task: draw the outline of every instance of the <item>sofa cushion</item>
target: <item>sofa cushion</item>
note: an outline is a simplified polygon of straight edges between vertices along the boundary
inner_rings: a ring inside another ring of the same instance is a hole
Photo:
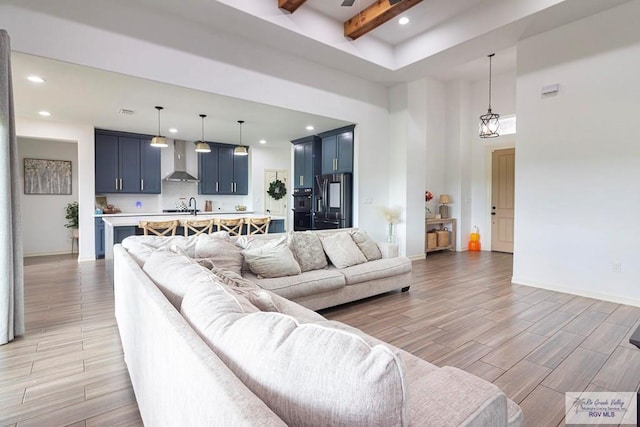
[[[291,276],[300,274],[300,267],[294,257],[286,242],[286,236],[278,240],[272,241],[260,247],[250,249],[246,249],[241,252],[249,266],[250,270],[259,277],[270,278],[277,278],[287,276]]]
[[[352,238],[367,260],[367,261],[371,261],[376,260],[382,258],[382,254],[376,243],[370,238],[366,232],[359,230],[352,230],[350,233]]]
[[[402,365],[395,353],[386,345],[371,345],[359,335],[315,323],[301,324],[291,317],[283,314],[259,312],[241,316],[229,315],[220,317],[214,314],[218,321],[210,321],[201,313],[188,320],[203,338],[235,374],[289,426],[408,426],[406,389]]]
[[[240,274],[243,260],[241,249],[236,246],[228,240],[223,238],[215,238],[204,235],[199,235],[195,247],[195,258],[199,259],[206,258],[210,260],[214,266],[230,270]]]
[[[222,283],[229,286],[240,287],[244,287],[256,289],[260,289],[256,284],[245,278],[233,271],[220,268],[213,266],[209,267],[212,274]]]
[[[125,238],[122,243],[123,246],[135,261],[138,265],[142,267],[149,258],[152,253],[158,249],[146,243],[142,243],[134,239]]]
[[[411,272],[412,266],[410,259],[403,257],[397,257],[395,258],[385,258],[341,269],[340,272],[344,275],[346,284],[351,285],[378,279],[388,278]]]
[[[406,376],[410,395],[417,396],[429,396],[429,399],[413,399],[410,408],[410,415],[411,423],[418,425],[429,419],[430,424],[442,426],[457,426],[461,425],[506,427],[508,422],[507,413],[507,399],[504,393],[495,385],[457,368],[446,366],[421,376],[407,370]],[[446,412],[440,409],[447,408]]]
[[[134,242],[146,245],[155,249],[155,250],[164,249],[169,250],[174,247],[178,247],[184,251],[189,257],[195,257],[196,236],[187,237],[183,236],[138,236],[129,236],[122,241],[122,245],[129,251],[130,243]]]
[[[181,306],[183,297],[189,289],[196,284],[203,283],[207,285],[211,285],[217,282],[211,272],[198,264],[190,258],[182,254],[166,250],[156,250],[150,256],[143,266],[143,270],[165,295],[170,302],[179,310]]]
[[[190,286],[183,298],[180,311],[187,321],[193,325],[198,325],[205,328],[228,314],[241,315],[258,312],[258,308],[254,306],[242,295],[238,295],[227,287],[222,284],[214,282],[198,282]],[[194,327],[197,333],[198,328]]]
[[[338,268],[343,268],[358,264],[365,263],[367,260],[351,237],[348,232],[337,232],[328,236],[321,238],[321,241],[324,249],[332,264]]]
[[[334,268],[310,271],[294,276],[275,278],[260,278],[250,272],[244,273],[244,277],[255,283],[262,288],[269,290],[285,298],[292,299],[300,297],[338,289],[345,286],[345,279],[343,275]]]
[[[288,243],[299,265],[302,272],[320,269],[327,267],[328,264],[324,250],[321,242],[317,235],[309,231],[301,232],[294,232],[289,232],[288,239]]]

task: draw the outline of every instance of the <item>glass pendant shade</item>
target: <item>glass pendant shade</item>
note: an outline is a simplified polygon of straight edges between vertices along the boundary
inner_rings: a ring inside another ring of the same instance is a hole
[[[480,127],[479,134],[480,138],[491,138],[499,136],[499,114],[492,112],[491,105],[491,100],[492,66],[492,58],[495,54],[488,55],[490,61],[489,68],[489,102],[488,109],[487,113],[480,116]]]
[[[158,113],[158,132],[157,136],[153,137],[151,141],[150,146],[159,148],[163,148],[168,147],[167,137],[161,136],[160,129],[160,111],[164,108],[160,106],[156,106],[155,108],[157,109]]]
[[[207,153],[211,152],[210,146],[205,142],[204,133],[204,118],[207,116],[203,114],[200,114],[201,119],[202,123],[201,136],[201,140],[196,142],[196,146],[195,151],[199,153]]]
[[[240,145],[235,148],[234,151],[234,155],[241,156],[246,156],[248,155],[248,151],[246,147],[242,145],[242,124],[245,122],[242,120],[238,120],[238,122],[240,126],[240,132],[239,143]]]

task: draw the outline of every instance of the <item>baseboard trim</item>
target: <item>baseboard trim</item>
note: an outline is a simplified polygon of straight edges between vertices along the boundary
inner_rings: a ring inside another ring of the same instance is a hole
[[[34,257],[46,256],[59,255],[72,255],[68,250],[66,251],[45,252],[43,253],[25,253],[24,252],[23,257],[27,258]],[[77,252],[74,252],[75,255],[77,255]]]
[[[616,303],[638,307],[640,307],[640,299],[616,296],[594,292],[553,284],[539,282],[518,278],[512,275],[512,284],[521,285],[570,294],[590,298]]]
[[[418,255],[414,255],[407,257],[412,261],[422,260],[426,258],[426,254],[416,254]]]

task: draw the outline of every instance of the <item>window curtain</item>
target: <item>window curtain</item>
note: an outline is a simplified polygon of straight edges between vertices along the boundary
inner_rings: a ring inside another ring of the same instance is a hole
[[[21,185],[17,149],[13,100],[10,57],[10,38],[6,30],[0,30],[0,345],[10,342],[17,336],[24,334],[24,292],[23,255],[20,200]]]

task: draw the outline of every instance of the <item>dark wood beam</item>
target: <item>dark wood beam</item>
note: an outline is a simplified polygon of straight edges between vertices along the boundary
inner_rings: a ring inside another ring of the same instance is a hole
[[[369,32],[417,4],[424,0],[403,0],[391,6],[389,0],[378,0],[348,20],[344,24],[344,35],[354,40],[363,35]]]
[[[307,1],[305,0],[278,0],[278,7],[287,11],[291,13],[295,12],[299,6],[300,6]]]

